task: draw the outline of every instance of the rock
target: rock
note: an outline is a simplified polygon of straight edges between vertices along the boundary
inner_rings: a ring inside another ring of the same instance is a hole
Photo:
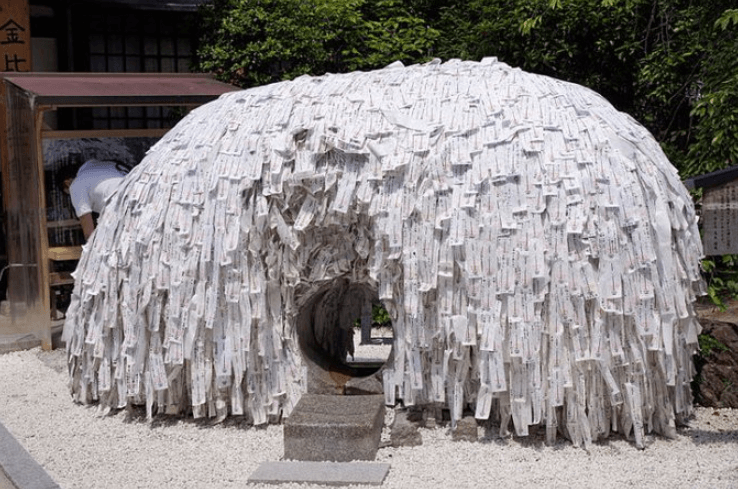
[[[711,336],[715,341],[710,343],[710,348],[705,348],[696,358],[698,372],[696,378],[696,402],[707,407],[732,408],[738,408],[738,324],[722,321],[702,319],[701,323],[703,327],[702,333]]]
[[[466,416],[457,422],[456,426],[452,431],[452,441],[465,441],[476,442],[478,439],[478,431],[476,419],[472,416]]]
[[[353,377],[346,382],[346,395],[366,395],[371,394],[384,395],[383,386],[381,381],[379,375],[375,374],[367,377]]]
[[[284,424],[284,456],[286,460],[347,462],[353,460],[374,460],[379,446],[385,411],[383,396],[345,396],[304,394]]]
[[[422,436],[417,425],[408,419],[408,411],[404,410],[396,410],[394,420],[391,427],[390,436],[390,445],[394,447],[409,447],[422,445]]]
[[[426,415],[424,409],[416,407],[408,407],[407,411],[405,411],[407,416],[408,421],[416,424],[416,425],[424,427],[425,425],[425,419]]]

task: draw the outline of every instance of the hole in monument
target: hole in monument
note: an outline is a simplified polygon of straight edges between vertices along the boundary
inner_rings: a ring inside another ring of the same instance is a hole
[[[387,361],[392,350],[393,338],[393,330],[391,320],[387,311],[383,304],[377,298],[376,302],[372,302],[361,315],[353,321],[354,331],[353,340],[354,348],[353,353],[347,352],[346,364],[354,367],[368,369],[370,375],[378,371]]]
[[[346,279],[337,279],[324,287],[312,296],[302,309],[298,323],[298,333],[303,352],[319,367],[330,372],[339,372],[348,377],[366,377],[374,374],[380,370],[391,355],[393,339],[393,330],[389,315],[379,300],[376,289],[362,283],[353,283]]]

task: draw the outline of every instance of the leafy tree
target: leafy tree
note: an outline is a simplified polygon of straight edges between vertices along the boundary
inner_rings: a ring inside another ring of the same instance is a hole
[[[352,22],[351,12],[352,2],[323,2],[319,5],[291,0],[266,0],[260,1],[238,0],[215,0],[201,8],[203,34],[198,52],[199,69],[213,72],[222,80],[244,87],[255,86],[293,77],[316,70],[326,70],[330,67],[335,39],[339,37],[343,26]]]
[[[424,61],[429,58],[429,50],[439,32],[429,28],[400,0],[214,0],[201,8],[203,34],[198,52],[198,66],[201,70],[213,72],[222,80],[244,87],[248,87],[292,78],[304,74],[317,74],[379,68],[397,60],[409,63]]]
[[[406,64],[410,64],[428,60],[433,45],[439,34],[435,29],[429,28],[423,19],[414,15],[413,9],[400,0],[375,0],[365,2],[361,5],[360,12],[361,17],[345,49],[341,53],[347,70],[368,69],[380,68],[398,60]]]
[[[726,98],[724,81],[736,75],[735,59],[738,47],[734,29],[725,30],[717,24],[727,11],[730,1],[692,2],[685,0],[663,0],[654,2],[647,29],[643,39],[644,49],[643,56],[639,61],[636,86],[639,105],[634,115],[651,129],[684,177],[714,170],[733,164],[728,157],[730,140],[735,144],[738,140],[729,136],[730,131],[725,132],[724,142],[709,135],[717,128],[724,126],[723,116],[729,119],[738,109],[734,102],[730,107]]]
[[[728,10],[715,22],[710,47],[705,54],[705,60],[698,83],[699,92],[690,115],[697,120],[685,164],[686,173],[694,174],[712,171],[738,164],[738,9]]]
[[[633,108],[635,65],[639,50],[638,35],[644,8],[621,5],[603,5],[602,0],[576,0],[552,2],[548,0],[515,0],[509,1],[468,0],[451,3],[443,9],[439,23],[442,35],[436,51],[441,58],[458,57],[469,59],[480,59],[486,56],[494,56],[511,65],[518,66],[527,71],[551,76],[584,85],[596,90],[622,110],[631,112]]]

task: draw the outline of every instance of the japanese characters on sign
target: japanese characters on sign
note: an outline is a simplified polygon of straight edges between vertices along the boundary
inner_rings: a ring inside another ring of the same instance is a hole
[[[29,13],[27,0],[9,0],[9,5],[0,8],[0,72],[24,72],[31,71],[31,54]]]

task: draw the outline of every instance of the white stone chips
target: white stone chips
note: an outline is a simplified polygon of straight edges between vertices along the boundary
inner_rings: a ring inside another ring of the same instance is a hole
[[[651,134],[587,88],[514,69],[491,58],[478,62],[435,62],[407,67],[395,64],[379,71],[309,77],[231,93],[193,111],[156,144],[111,200],[81,260],[65,328],[74,398],[113,408],[144,401],[150,411],[213,416],[248,415],[256,425],[288,415],[307,386],[294,324],[302,306],[317,289],[341,277],[373,287],[391,315],[394,329],[394,360],[383,373],[387,403],[445,405],[455,421],[469,408],[481,419],[496,417],[506,433],[511,419],[517,435],[528,435],[528,426],[544,424],[551,440],[558,429],[576,444],[588,444],[614,430],[631,433],[639,447],[646,431],[672,435],[676,418],[691,413],[692,356],[700,329],[691,304],[703,288],[699,268],[702,251],[692,200]]]

